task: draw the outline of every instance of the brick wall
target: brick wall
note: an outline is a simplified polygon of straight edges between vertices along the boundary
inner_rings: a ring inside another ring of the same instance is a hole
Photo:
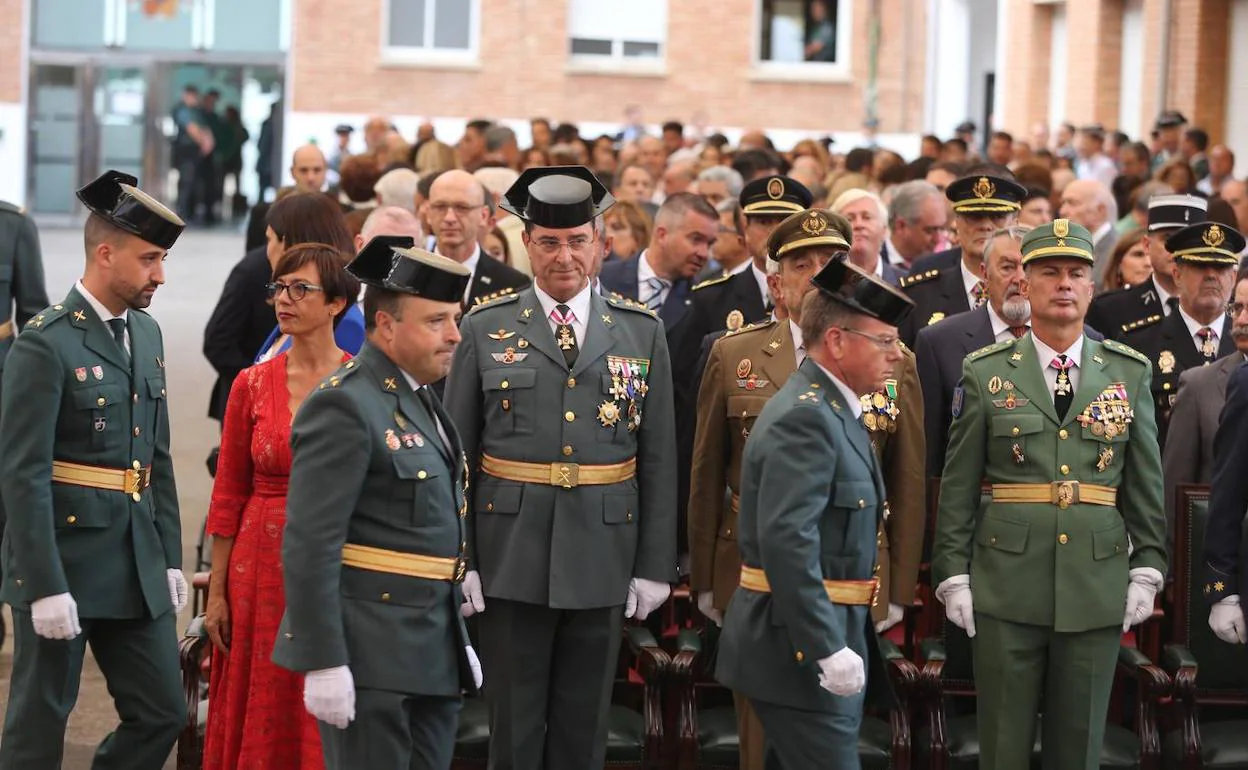
[[[700,110],[713,125],[773,126],[822,131],[859,129],[864,113],[863,96],[868,70],[868,23],[871,0],[852,0],[851,76],[843,82],[796,82],[762,78],[753,62],[757,25],[756,0],[674,0],[668,3],[666,75],[569,72],[566,20],[568,0],[481,0],[479,61],[468,67],[399,65],[382,59],[382,0],[298,0],[292,35],[292,110],[321,113],[380,113],[420,115],[511,117],[547,115],[558,120],[618,122],[625,104],[641,104],[647,120],[689,119]],[[920,5],[910,0],[880,0],[883,22],[878,79],[878,110],[882,134],[922,129],[926,27]]]
[[[23,69],[22,64],[26,52],[23,46],[24,31],[29,22],[26,13],[26,0],[0,0],[0,18],[5,20],[0,26],[0,102],[21,102],[23,93],[23,85],[21,81]]]

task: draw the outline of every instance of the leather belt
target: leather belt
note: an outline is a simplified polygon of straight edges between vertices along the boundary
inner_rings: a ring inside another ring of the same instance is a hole
[[[0,341],[3,341],[12,335],[13,324],[11,320],[0,323]]]
[[[834,603],[843,605],[877,606],[880,581],[877,578],[863,580],[822,580],[829,599]],[[742,565],[739,584],[743,588],[762,593],[771,593],[771,588],[763,569]]]
[[[625,462],[608,465],[585,465],[573,463],[535,463],[505,460],[483,454],[481,460],[481,470],[489,475],[507,480],[569,488],[586,485],[600,485],[620,483],[636,476],[636,458],[631,458]]]
[[[151,467],[142,467],[136,459],[131,469],[118,469],[88,465],[62,461],[52,461],[52,481],[71,485],[123,492],[130,495],[137,503],[141,498],[141,491],[148,488],[151,482]]]
[[[1003,503],[1033,503],[1052,504],[1064,509],[1075,504],[1087,504],[1109,506],[1116,506],[1116,489],[1100,485],[1082,484],[1077,481],[1056,481],[1049,483],[1011,484],[992,484],[992,497],[994,502]]]
[[[466,572],[466,563],[462,558],[429,556],[348,543],[342,549],[343,565],[360,569],[398,575],[458,583],[462,581]]]

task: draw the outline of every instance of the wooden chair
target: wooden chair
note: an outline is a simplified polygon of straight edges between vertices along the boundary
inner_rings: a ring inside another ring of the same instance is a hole
[[[1243,645],[1230,645],[1217,638],[1208,625],[1209,608],[1204,597],[1204,566],[1202,551],[1209,511],[1209,488],[1205,485],[1181,485],[1176,492],[1179,501],[1175,512],[1174,598],[1170,620],[1170,642],[1163,650],[1162,665],[1173,677],[1173,701],[1179,726],[1164,737],[1163,752],[1166,768],[1248,768],[1248,669],[1248,653]]]

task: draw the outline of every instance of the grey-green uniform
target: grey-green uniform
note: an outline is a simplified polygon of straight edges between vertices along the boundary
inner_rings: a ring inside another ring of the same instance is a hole
[[[10,693],[0,751],[0,769],[19,770],[60,767],[67,716],[74,707],[85,649],[89,642],[122,718],[120,726],[101,743],[92,767],[159,770],[164,764],[185,721],[173,607],[166,570],[181,567],[182,545],[178,501],[171,458],[163,342],[157,322],[139,309],[126,310],[125,347],[119,344],[80,284],[62,301],[33,316],[13,343],[4,370],[5,387],[0,412],[0,490],[10,515],[3,540],[4,572],[0,598],[13,607],[15,644]],[[82,632],[69,641],[49,640],[34,634],[30,603],[66,592],[75,600]],[[78,193],[86,204],[121,228],[143,230],[142,214],[106,216],[94,193],[132,204],[138,199],[115,183],[134,179],[107,175]],[[181,230],[180,225],[171,233],[141,235],[148,241],[167,249]]]
[[[432,770],[450,767],[462,691],[475,691],[467,648],[471,646],[460,610],[464,570],[466,466],[462,448],[449,414],[424,386],[416,391],[404,372],[381,350],[367,342],[358,355],[321,383],[300,408],[291,428],[293,457],[282,552],[286,607],[273,653],[273,662],[292,671],[306,672],[348,666],[355,687],[355,717],[345,730],[320,722],[327,767],[331,770],[370,770],[375,767]],[[367,246],[350,268],[373,291],[380,289],[414,292],[433,285],[428,272],[417,269],[399,289],[383,276],[375,281],[359,268],[373,257],[410,267],[412,253],[436,265],[447,260],[424,252],[393,250],[384,240]],[[462,281],[442,280],[443,301],[457,302],[467,282],[467,271]]]
[[[1044,767],[1066,770],[1098,767],[1131,569],[1149,567],[1163,573],[1166,565],[1161,467],[1150,387],[1151,368],[1147,359],[1121,343],[1083,338],[1077,384],[1064,417],[1055,408],[1055,385],[1047,383],[1032,333],[969,354],[955,396],[933,553],[933,579],[937,583],[969,574],[976,632],[973,640],[981,766],[1005,770],[1027,769],[1042,701]],[[1077,225],[1061,220],[1029,233],[1023,244],[1024,262],[1055,256],[1076,257],[1091,264],[1091,236]],[[992,484],[992,502],[981,508],[981,481]]]
[[[479,627],[491,714],[490,768],[600,768],[604,762],[608,705],[614,679],[626,598],[633,578],[672,583],[676,576],[676,473],[672,375],[663,325],[652,312],[629,300],[603,298],[586,283],[566,305],[578,319],[562,327],[557,338],[551,317],[561,305],[544,310],[536,286],[476,307],[465,318],[446,390],[447,406],[463,437],[472,474],[469,505],[469,568],[480,572],[486,603]],[[589,222],[611,199],[586,168],[558,167],[529,170],[508,193],[504,206],[551,228],[574,228]],[[583,323],[583,339],[575,340],[572,323]]]

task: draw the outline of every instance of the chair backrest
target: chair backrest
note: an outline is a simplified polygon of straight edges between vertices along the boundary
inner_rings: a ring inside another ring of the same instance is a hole
[[[1174,542],[1174,604],[1171,615],[1171,640],[1191,650],[1198,663],[1197,687],[1200,694],[1216,695],[1220,698],[1240,696],[1248,703],[1248,652],[1243,645],[1227,644],[1216,637],[1208,626],[1209,606],[1204,596],[1204,563],[1202,553],[1209,513],[1209,487],[1205,485],[1180,485],[1176,493],[1179,503],[1176,508]]]

